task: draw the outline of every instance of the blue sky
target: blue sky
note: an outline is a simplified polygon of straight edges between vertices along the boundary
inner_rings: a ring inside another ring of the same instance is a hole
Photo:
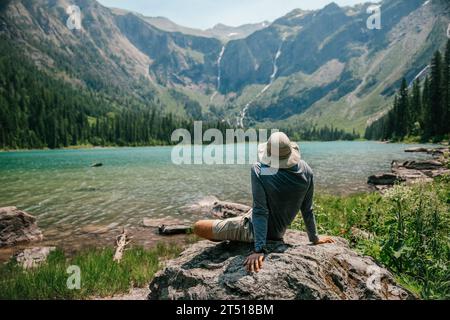
[[[313,9],[322,8],[332,0],[97,0],[102,4],[106,6],[126,9],[140,13],[149,16],[163,16],[168,18],[181,25],[198,28],[205,29],[219,23],[235,26],[246,23],[259,22],[266,20],[273,20],[296,8],[307,9]],[[360,0],[335,0],[335,2],[342,6],[365,2]]]

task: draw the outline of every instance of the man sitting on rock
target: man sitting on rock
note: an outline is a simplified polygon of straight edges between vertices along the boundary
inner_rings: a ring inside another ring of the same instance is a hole
[[[297,144],[291,142],[286,134],[277,132],[271,135],[268,142],[258,146],[259,162],[252,167],[251,174],[253,201],[253,209],[244,216],[223,220],[208,220],[198,221],[194,226],[194,233],[200,237],[213,241],[236,241],[254,243],[254,252],[245,261],[245,266],[249,272],[258,272],[262,268],[267,240],[282,241],[284,234],[296,217],[299,211],[301,211],[309,239],[315,245],[331,243],[335,242],[330,237],[318,238],[313,208],[313,199],[314,189],[313,172],[306,162],[301,159],[300,152]]]

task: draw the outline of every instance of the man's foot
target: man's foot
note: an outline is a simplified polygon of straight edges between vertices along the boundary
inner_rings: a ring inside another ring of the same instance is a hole
[[[326,236],[324,237],[322,237],[318,239],[319,240],[315,242],[314,245],[331,244],[336,242],[330,237]]]
[[[194,234],[201,238],[206,239],[212,241],[214,241],[213,236],[213,221],[211,220],[202,220],[195,223],[193,229]]]

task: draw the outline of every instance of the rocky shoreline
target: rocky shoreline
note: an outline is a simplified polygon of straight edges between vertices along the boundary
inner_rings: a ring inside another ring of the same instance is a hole
[[[412,153],[425,153],[431,155],[432,158],[428,160],[418,161],[411,161],[399,162],[395,160],[391,163],[391,172],[377,174],[373,175],[368,178],[368,183],[373,189],[382,193],[387,190],[398,184],[403,184],[410,185],[419,182],[431,182],[435,178],[450,174],[449,160],[450,148],[448,147],[442,147],[438,148],[414,148],[406,149],[405,152]]]
[[[378,266],[373,259],[359,255],[350,248],[344,239],[336,238],[336,244],[322,247],[309,246],[305,234],[301,232],[289,231],[285,242],[271,244],[272,250],[267,259],[268,263],[260,275],[249,275],[242,268],[242,261],[251,250],[248,244],[216,244],[205,240],[190,246],[176,259],[167,262],[165,268],[159,272],[150,285],[150,290],[136,289],[129,295],[120,296],[119,299],[142,299],[149,293],[149,299],[414,299],[415,296],[397,284],[389,271]],[[47,257],[55,248],[44,243],[39,246],[44,237],[33,216],[14,207],[0,208],[0,247],[21,248],[20,252],[14,254],[14,259],[25,269],[33,268],[45,261]],[[370,176],[368,182],[374,189],[382,193],[397,184],[411,184],[431,181],[436,177],[450,174],[449,159],[450,150],[447,146],[440,148],[412,148],[404,151],[409,153],[418,152],[429,154],[431,159],[419,161],[391,162],[391,172]],[[245,205],[221,201],[214,197],[207,197],[197,203],[180,208],[183,213],[195,212],[204,214],[206,219],[225,219],[242,215],[252,208]],[[133,236],[145,238],[152,234],[173,239],[178,236],[187,239],[191,226],[174,219],[154,219],[146,218]],[[375,287],[370,284],[370,270],[375,270],[381,275],[380,282],[381,286]],[[270,290],[261,290],[259,283],[271,283]],[[105,232],[97,230],[90,230],[96,235],[106,237]],[[292,261],[296,261],[294,270],[289,269]],[[21,247],[24,243],[30,246]],[[173,278],[173,274],[179,275]]]

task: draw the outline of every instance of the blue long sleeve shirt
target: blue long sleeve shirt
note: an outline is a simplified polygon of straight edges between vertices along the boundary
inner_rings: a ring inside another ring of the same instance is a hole
[[[251,172],[251,179],[253,199],[253,211],[251,216],[255,241],[255,250],[259,252],[263,249],[266,244],[267,239],[272,240],[282,240],[283,237],[289,225],[293,222],[299,211],[301,211],[305,224],[310,242],[314,242],[318,240],[315,217],[313,210],[313,199],[314,189],[313,172],[306,162],[300,161],[298,165],[289,169],[280,169],[276,171],[268,166],[258,163],[253,166]]]

